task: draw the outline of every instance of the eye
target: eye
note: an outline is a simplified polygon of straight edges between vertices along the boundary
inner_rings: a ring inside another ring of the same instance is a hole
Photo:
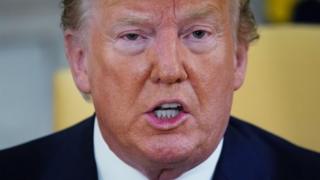
[[[119,34],[116,39],[115,44],[116,49],[117,49],[126,54],[133,55],[143,52],[143,51],[147,46],[150,39],[150,35],[149,37],[145,32],[137,30],[133,30],[131,31],[127,31]]]
[[[189,28],[184,32],[182,36],[184,44],[192,51],[198,53],[208,52],[210,49],[214,47],[216,40],[216,34],[213,27],[209,26],[194,26],[190,28]]]
[[[140,39],[146,39],[144,37],[136,33],[129,33],[124,35],[121,37],[125,40],[130,41],[136,41]]]
[[[192,34],[193,37],[197,39],[201,39],[208,33],[203,30],[196,30],[198,31],[193,31]]]
[[[125,38],[132,41],[137,40],[139,36],[138,34],[131,33],[126,35],[125,34]]]
[[[210,30],[204,30],[203,28],[199,29],[201,28],[196,28],[195,30],[195,27],[193,31],[191,28],[191,31],[187,32],[185,36],[184,35],[184,39],[190,42],[204,42],[210,38],[212,34]]]

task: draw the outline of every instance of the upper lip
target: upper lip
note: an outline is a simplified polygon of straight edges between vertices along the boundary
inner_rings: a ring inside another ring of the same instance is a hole
[[[183,109],[183,113],[184,112],[188,113],[189,111],[189,109],[187,105],[184,101],[177,99],[173,100],[163,100],[159,101],[152,106],[151,107],[147,112],[153,112],[155,108],[162,105],[163,104],[173,103],[177,103],[181,105]]]

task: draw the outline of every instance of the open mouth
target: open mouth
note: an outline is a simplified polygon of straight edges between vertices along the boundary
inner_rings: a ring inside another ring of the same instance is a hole
[[[158,130],[162,130],[166,131],[174,129],[181,126],[182,125],[189,119],[189,110],[187,106],[182,102],[176,101],[167,102],[169,101],[161,103],[160,103],[152,108],[147,114],[147,121],[151,127]]]
[[[183,112],[183,106],[181,104],[177,103],[164,103],[166,104],[162,104],[154,108],[153,112],[155,117],[162,120],[167,120],[175,118],[182,112]]]

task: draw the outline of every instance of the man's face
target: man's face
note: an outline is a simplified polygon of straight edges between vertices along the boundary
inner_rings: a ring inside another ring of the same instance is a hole
[[[232,99],[233,91],[241,86],[246,62],[246,49],[236,45],[234,37],[234,27],[231,22],[230,6],[229,1],[212,0],[112,0],[101,0],[94,3],[88,25],[87,43],[81,54],[82,60],[77,61],[75,66],[80,67],[80,72],[73,71],[79,89],[91,93],[96,113],[103,136],[113,151],[130,165],[138,166],[137,162],[144,163],[149,165],[156,164],[170,167],[180,163],[189,162],[196,164],[208,157],[218,144],[222,137],[228,122]],[[85,77],[77,82],[77,76]]]

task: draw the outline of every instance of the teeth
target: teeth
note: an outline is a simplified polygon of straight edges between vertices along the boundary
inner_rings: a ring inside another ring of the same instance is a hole
[[[165,103],[167,104],[163,104],[154,109],[154,114],[157,118],[162,119],[171,119],[177,116],[182,110],[182,105],[178,103]]]
[[[176,117],[179,113],[181,111],[177,110],[172,109],[168,110],[156,110],[155,112],[155,116],[160,119],[170,119]]]
[[[159,107],[164,108],[177,108],[183,106],[181,104],[177,103],[166,103],[168,104],[163,104]]]

